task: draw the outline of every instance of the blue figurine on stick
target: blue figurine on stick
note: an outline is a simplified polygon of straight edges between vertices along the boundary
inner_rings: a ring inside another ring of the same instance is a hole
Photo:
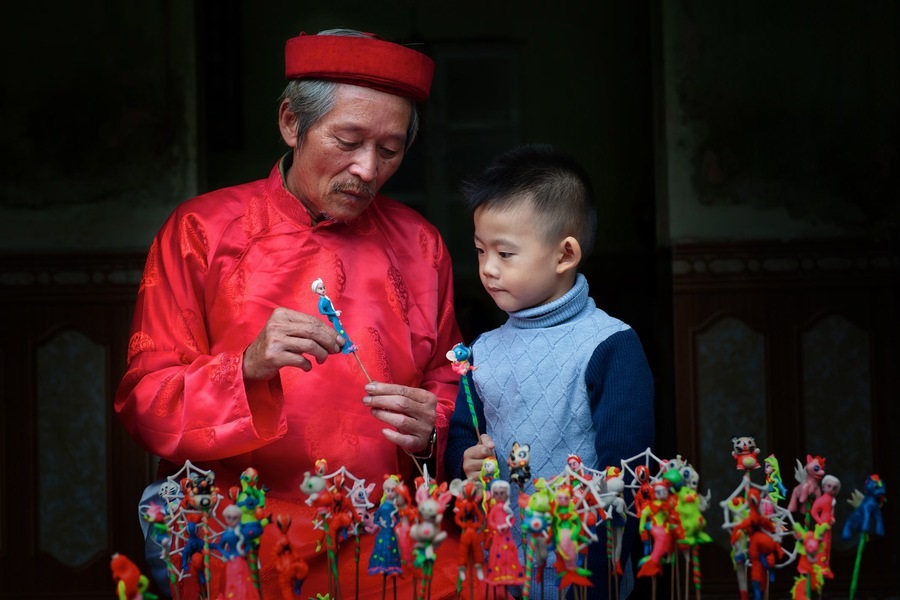
[[[312,291],[319,295],[318,308],[320,313],[326,316],[331,322],[335,329],[345,340],[345,342],[342,347],[342,351],[345,355],[356,351],[357,347],[351,340],[339,318],[342,311],[335,309],[331,300],[326,294],[324,283],[320,277],[312,282],[311,287]]]
[[[848,599],[853,600],[857,586],[862,554],[866,542],[871,533],[883,537],[885,533],[881,509],[886,497],[886,489],[884,481],[876,474],[872,474],[866,480],[863,493],[855,490],[852,498],[848,500],[855,509],[843,527],[842,535],[843,539],[851,539],[854,531],[859,533],[857,552]]]

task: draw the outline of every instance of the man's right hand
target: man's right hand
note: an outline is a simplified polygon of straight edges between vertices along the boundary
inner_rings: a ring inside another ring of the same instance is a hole
[[[244,352],[243,359],[243,376],[245,381],[269,380],[275,377],[281,367],[289,366],[296,367],[308,372],[313,368],[311,357],[319,364],[323,363],[329,354],[339,353],[345,340],[335,330],[331,325],[314,316],[280,307],[274,310],[260,333]]]

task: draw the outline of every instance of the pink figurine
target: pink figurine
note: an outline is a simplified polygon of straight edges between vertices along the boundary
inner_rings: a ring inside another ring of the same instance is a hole
[[[514,516],[509,504],[510,485],[506,480],[496,479],[491,482],[490,508],[487,515],[487,528],[490,539],[488,550],[488,566],[485,580],[488,584],[497,586],[520,585],[525,583],[524,569],[519,559],[518,550],[512,535],[512,527]]]
[[[820,497],[821,493],[820,482],[825,474],[825,458],[817,456],[807,455],[805,466],[798,459],[794,474],[799,485],[793,488],[787,509],[792,513],[806,514],[815,499]],[[804,524],[808,526],[809,522]]]

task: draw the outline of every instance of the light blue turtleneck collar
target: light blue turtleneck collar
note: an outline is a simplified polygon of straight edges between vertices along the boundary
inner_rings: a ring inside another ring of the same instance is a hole
[[[508,313],[509,317],[508,324],[513,327],[523,329],[533,329],[551,327],[573,318],[586,309],[589,302],[593,304],[588,293],[588,285],[585,277],[579,273],[573,286],[565,295],[549,303],[542,305]]]

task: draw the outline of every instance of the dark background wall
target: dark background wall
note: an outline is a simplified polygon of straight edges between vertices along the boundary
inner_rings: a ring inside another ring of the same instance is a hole
[[[40,449],[51,440],[65,449],[79,446],[79,432],[40,429],[58,402],[106,403],[122,371],[130,307],[144,256],[155,231],[177,203],[200,192],[265,176],[284,150],[276,125],[277,100],[283,88],[283,42],[298,33],[342,26],[372,31],[395,41],[415,43],[438,61],[434,90],[425,111],[421,137],[386,191],[421,211],[441,229],[454,256],[459,319],[467,339],[503,320],[479,285],[471,250],[471,222],[457,194],[459,178],[482,167],[492,155],[518,142],[550,142],[576,155],[588,168],[598,193],[598,248],[584,266],[599,306],[636,327],[657,377],[657,454],[713,464],[703,432],[721,431],[721,452],[730,453],[728,438],[753,425],[787,465],[807,452],[836,453],[842,442],[838,433],[817,437],[803,429],[813,402],[840,403],[841,398],[808,399],[802,380],[803,343],[791,344],[825,316],[838,313],[855,340],[861,330],[866,370],[844,367],[846,388],[868,390],[862,467],[894,474],[888,433],[898,427],[896,363],[896,298],[900,181],[898,154],[900,90],[900,5],[889,1],[793,3],[771,2],[419,2],[408,0],[337,3],[89,0],[76,3],[6,3],[0,11],[0,55],[4,56],[0,92],[0,279],[4,314],[2,359],[4,452],[0,467],[0,584],[26,572],[93,572],[99,590],[109,575],[91,548],[133,547],[131,500],[152,472],[152,462],[132,445],[109,413],[99,426],[107,443],[82,462],[102,471],[111,530],[65,564],[47,545],[49,520],[37,509],[13,513],[13,492],[34,506],[46,505],[47,457],[67,455]],[[726,356],[716,337],[722,326],[737,347],[760,353],[765,368],[748,377],[740,355],[721,377],[729,397],[753,389],[761,395],[759,414],[714,423],[697,412],[711,401],[696,355]],[[82,370],[84,356],[103,366],[99,389],[79,383],[65,399],[40,382],[49,379],[40,356],[56,356],[61,341],[72,360],[52,365],[53,377]],[[886,571],[898,572],[897,551],[884,555]],[[24,550],[12,552],[14,541],[23,539]],[[79,495],[85,511],[94,501]]]

